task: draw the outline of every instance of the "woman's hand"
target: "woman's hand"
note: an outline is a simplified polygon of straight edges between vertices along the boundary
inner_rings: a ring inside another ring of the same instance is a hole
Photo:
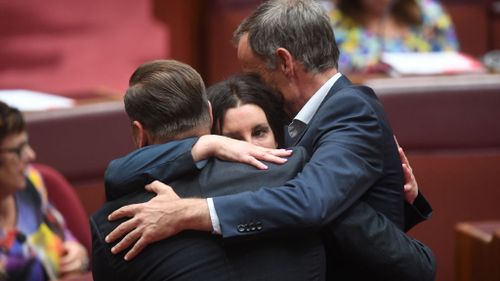
[[[81,244],[76,241],[65,241],[63,245],[64,249],[63,255],[60,260],[60,272],[61,276],[66,276],[70,275],[84,272],[88,270],[88,265],[89,261],[87,252],[85,248]]]
[[[260,169],[267,169],[267,166],[260,161],[266,161],[278,164],[284,164],[287,160],[285,157],[291,156],[293,150],[281,149],[273,149],[257,146],[247,142],[233,139],[227,137],[216,135],[206,135],[201,137],[193,147],[192,151],[192,155],[195,162],[213,157],[223,160],[244,163],[254,166]]]

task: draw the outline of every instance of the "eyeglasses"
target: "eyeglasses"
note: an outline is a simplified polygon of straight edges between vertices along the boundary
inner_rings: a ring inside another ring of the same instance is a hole
[[[0,148],[0,153],[13,153],[17,155],[20,159],[22,157],[29,145],[28,141],[25,141],[21,143],[16,147],[8,148]]]

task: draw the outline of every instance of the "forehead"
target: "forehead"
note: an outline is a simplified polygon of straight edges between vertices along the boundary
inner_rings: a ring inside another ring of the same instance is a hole
[[[230,116],[239,115],[247,115],[250,117],[257,118],[257,117],[266,116],[262,108],[259,106],[255,104],[251,103],[240,104],[239,106],[228,109],[226,113],[226,118],[229,119],[233,119],[235,118],[230,118]],[[245,120],[235,120],[233,121],[239,122]]]
[[[268,123],[267,118],[263,110],[258,106],[254,104],[244,104],[237,107],[232,108],[227,110],[226,115],[225,113],[224,128],[222,129],[241,129],[244,127],[249,125],[252,126]]]
[[[5,137],[1,142],[2,145],[14,145],[27,141],[28,137],[28,135],[26,131],[22,131],[24,132],[18,133],[10,134]]]
[[[248,33],[242,35],[238,43],[237,57],[244,72],[250,72],[260,74],[263,69],[265,64],[263,60],[256,55],[251,48],[248,39]]]

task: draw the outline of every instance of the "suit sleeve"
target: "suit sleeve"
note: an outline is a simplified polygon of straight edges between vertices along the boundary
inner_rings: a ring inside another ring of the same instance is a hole
[[[364,194],[382,174],[382,155],[384,147],[384,137],[380,122],[372,106],[354,90],[350,89],[335,94],[321,106],[328,109],[317,113],[315,117],[318,125],[312,133],[315,137],[313,143],[311,160],[297,177],[289,181],[285,185],[275,188],[262,187],[255,192],[248,192],[213,198],[221,226],[223,237],[229,237],[254,234],[256,233],[243,231],[241,225],[257,222],[263,226],[259,231],[263,232],[290,229],[303,230],[318,229],[337,217]]]
[[[405,231],[409,231],[413,227],[419,223],[430,218],[432,214],[433,210],[430,204],[426,199],[420,191],[413,204],[410,204],[405,201]]]
[[[407,235],[388,219],[365,202],[360,201],[350,208],[330,225],[326,226],[330,231],[323,231],[325,245],[327,254],[333,254],[329,260],[327,272],[335,274],[331,279],[343,279],[338,275],[343,275],[350,280],[358,280],[355,275],[359,273],[363,276],[372,276],[374,280],[397,281],[401,280],[414,281],[434,281],[436,270],[436,260],[432,251],[425,245]],[[361,265],[363,269],[362,273],[358,270]]]
[[[106,266],[106,259],[105,261],[106,250],[104,247],[105,242],[99,235],[98,231],[96,229],[97,227],[91,217],[89,221],[91,227],[92,241],[93,245],[92,246],[92,258],[91,260],[92,264],[91,266],[92,270],[93,280],[99,281],[100,280],[109,280],[106,273],[109,269],[109,266]]]
[[[131,153],[123,157],[111,161],[106,170],[105,175],[106,200],[110,201],[143,188],[147,184],[155,180],[166,181],[171,181],[179,177],[197,169],[192,157],[191,152],[192,147],[198,138],[191,138],[178,141],[174,141],[159,145],[146,146]]]

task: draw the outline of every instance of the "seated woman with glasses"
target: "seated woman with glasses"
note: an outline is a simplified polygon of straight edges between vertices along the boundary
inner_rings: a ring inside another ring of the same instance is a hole
[[[87,270],[88,256],[84,247],[77,241],[66,227],[62,216],[47,200],[47,196],[41,175],[28,164],[35,159],[35,151],[29,146],[25,122],[19,110],[0,102],[0,280],[53,280]]]

